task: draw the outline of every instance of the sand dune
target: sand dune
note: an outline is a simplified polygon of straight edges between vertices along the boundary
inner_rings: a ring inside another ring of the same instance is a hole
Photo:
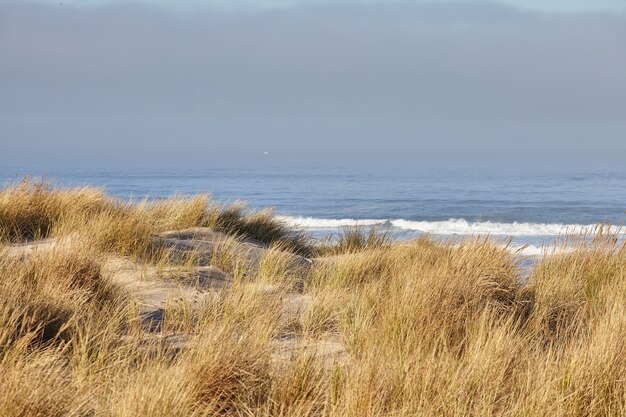
[[[246,265],[247,274],[257,274],[262,260],[269,250],[263,243],[251,238],[237,238],[206,228],[191,228],[164,232],[155,237],[154,242],[170,250],[171,260],[180,260],[193,256],[198,263],[192,266],[177,266],[170,264],[163,267],[138,263],[128,258],[109,255],[102,261],[102,276],[122,288],[135,302],[148,338],[160,338],[168,347],[183,349],[191,339],[189,334],[160,334],[165,311],[170,303],[183,303],[196,311],[220,296],[220,291],[233,285],[233,277],[222,270],[209,264],[220,246],[228,245],[235,255]],[[329,364],[337,360],[348,360],[346,349],[340,341],[327,339],[303,341],[291,334],[283,335],[272,343],[273,360],[275,364],[286,361],[298,350],[326,358]],[[7,245],[5,253],[9,256],[25,257],[41,251],[53,251],[63,246],[77,244],[79,239],[75,236],[62,239],[52,238],[25,243]],[[293,321],[303,314],[310,301],[311,297],[296,291],[282,294],[284,321]],[[301,256],[289,253],[290,267],[303,272],[299,277],[301,283],[308,268],[312,265],[313,261]],[[251,291],[280,291],[275,285],[251,282],[243,284]],[[302,289],[302,284],[294,287]]]

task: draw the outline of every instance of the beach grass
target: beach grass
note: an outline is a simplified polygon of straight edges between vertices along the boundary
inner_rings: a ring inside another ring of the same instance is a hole
[[[375,226],[366,230],[358,226],[344,228],[337,236],[332,236],[320,242],[316,247],[315,253],[319,256],[327,256],[349,254],[377,248],[383,248],[387,246],[391,243],[391,238],[387,233],[378,231]]]
[[[303,234],[289,229],[282,221],[273,216],[271,210],[248,211],[240,201],[228,205],[212,202],[208,195],[199,195],[192,197],[174,196],[166,200],[152,201],[146,200],[134,203],[107,196],[102,189],[86,187],[69,189],[56,186],[44,180],[33,180],[27,177],[16,183],[5,188],[0,194],[0,242],[23,242],[51,237],[78,235],[96,245],[102,251],[128,255],[143,256],[150,252],[150,237],[160,232],[195,227],[209,227],[218,231],[250,238],[267,245],[280,244],[290,248],[295,253],[310,254],[311,248]]]
[[[102,190],[89,188],[68,189],[28,179],[0,191],[0,416],[564,416],[626,416],[626,249],[609,234],[583,241],[566,253],[545,256],[524,276],[517,257],[487,238],[473,238],[454,244],[426,238],[400,243],[360,230],[348,230],[342,239],[319,250],[301,232],[291,230],[267,211],[250,211],[240,204],[219,205],[205,195],[133,203],[108,196]],[[190,300],[171,300],[163,310],[163,326],[147,329],[136,301],[125,287],[104,272],[110,259],[123,260],[148,268],[158,263],[173,267],[153,238],[164,231],[206,227],[230,236],[215,249],[212,265],[233,276],[232,285],[214,290],[199,307]],[[256,269],[239,267],[237,248],[251,238],[264,251]],[[294,265],[301,255],[317,255],[313,262]],[[47,249],[44,238],[56,243]]]

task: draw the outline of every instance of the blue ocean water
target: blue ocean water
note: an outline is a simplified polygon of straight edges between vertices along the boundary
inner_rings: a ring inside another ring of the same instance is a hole
[[[102,187],[111,194],[135,200],[146,198],[160,199],[176,194],[210,193],[215,200],[227,202],[239,199],[246,201],[251,208],[271,207],[288,222],[319,236],[335,233],[343,227],[352,225],[375,226],[401,239],[414,237],[424,233],[440,236],[490,235],[497,238],[512,237],[514,245],[530,244],[536,250],[542,245],[551,243],[557,236],[599,223],[622,224],[626,207],[626,169],[618,166],[587,169],[576,167],[506,167],[422,165],[384,163],[378,164],[287,163],[268,159],[252,164],[211,164],[190,167],[181,165],[99,166],[68,167],[39,165],[26,167],[8,166],[0,167],[0,183],[4,185],[27,173],[33,176],[41,176],[64,186],[88,185]]]

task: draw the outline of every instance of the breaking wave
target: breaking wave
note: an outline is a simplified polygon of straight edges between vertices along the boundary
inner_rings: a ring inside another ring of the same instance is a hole
[[[574,251],[576,247],[570,247],[562,245],[558,246],[553,244],[545,245],[539,245],[523,244],[525,245],[517,244],[510,244],[506,246],[509,251],[514,254],[529,257],[542,257],[545,255],[550,255],[570,253]]]
[[[278,218],[290,226],[294,227],[303,228],[319,229],[347,227],[364,226],[372,226],[388,224],[389,220],[365,219],[324,219],[309,217],[302,217],[280,216]]]
[[[400,229],[417,231],[425,233],[448,235],[462,235],[485,234],[507,236],[548,236],[563,235],[569,233],[574,233],[589,232],[594,230],[595,226],[591,225],[528,223],[521,223],[515,222],[511,223],[489,222],[469,222],[464,219],[452,219],[445,221],[436,221],[432,222],[424,221],[409,221],[400,219],[390,221],[391,225]]]
[[[297,217],[284,216],[280,218],[292,227],[311,229],[327,229],[356,226],[384,226],[397,229],[439,235],[483,235],[506,236],[556,236],[560,235],[592,232],[596,227],[592,225],[560,224],[532,223],[521,223],[517,222],[509,223],[493,222],[489,221],[481,222],[470,222],[464,219],[451,219],[444,221],[415,221],[399,219],[324,219],[309,217]]]

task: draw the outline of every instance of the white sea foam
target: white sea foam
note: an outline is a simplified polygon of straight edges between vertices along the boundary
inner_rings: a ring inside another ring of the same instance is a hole
[[[464,219],[451,219],[444,221],[415,221],[400,219],[324,219],[309,217],[297,217],[283,216],[280,218],[292,227],[311,229],[328,229],[355,226],[365,226],[388,225],[401,230],[412,231],[437,235],[481,235],[504,236],[523,236],[527,237],[538,236],[555,236],[590,232],[594,230],[595,226],[591,225],[561,224],[531,223],[521,223],[515,222],[511,223],[489,222],[469,222]]]
[[[522,244],[510,244],[506,246],[510,252],[516,255],[519,255],[527,257],[540,257],[552,255],[570,253],[574,251],[576,247],[571,247],[560,245],[555,246],[555,245],[540,246],[528,244],[520,245]]]
[[[521,223],[515,222],[511,223],[489,222],[469,222],[464,219],[450,219],[446,221],[412,221],[400,219],[398,220],[390,220],[392,225],[400,229],[440,235],[467,235],[486,234],[500,236],[551,236],[564,235],[570,233],[580,233],[589,232],[593,230],[595,226],[591,225],[559,224],[531,223]]]
[[[361,226],[370,226],[381,225],[387,223],[387,220],[373,219],[324,219],[309,217],[302,217],[280,216],[278,218],[290,226],[300,228],[318,229],[335,228]]]
[[[541,256],[545,254],[545,249],[542,247],[534,245],[508,245],[509,251],[514,254],[519,255],[530,257],[536,257]]]

